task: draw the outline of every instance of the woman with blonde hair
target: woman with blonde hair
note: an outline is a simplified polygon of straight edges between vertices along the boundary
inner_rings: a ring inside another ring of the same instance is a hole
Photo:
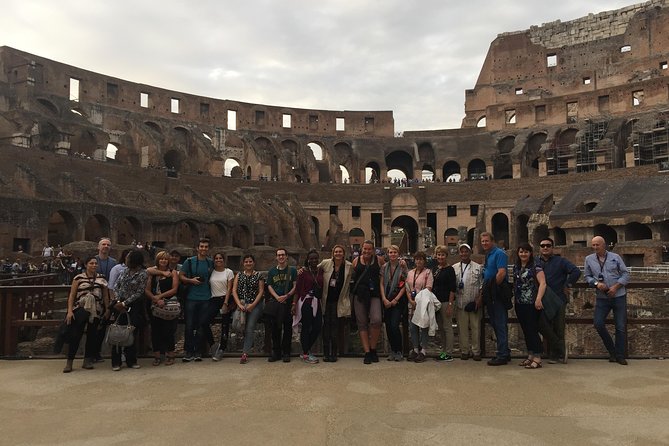
[[[332,258],[324,259],[318,266],[323,272],[323,293],[322,297],[323,319],[322,333],[324,362],[336,362],[338,353],[342,353],[338,348],[338,338],[337,333],[345,318],[350,317],[351,313],[351,303],[349,295],[350,280],[352,273],[352,264],[345,259],[345,248],[341,245],[335,245],[332,250]]]
[[[148,269],[149,279],[146,284],[145,295],[150,299],[152,307],[163,308],[177,301],[176,295],[179,283],[177,270],[169,268],[170,260],[170,254],[166,251],[161,251],[156,254],[154,267]],[[154,358],[152,365],[157,366],[161,364],[163,355],[166,359],[164,365],[169,366],[175,363],[175,339],[178,317],[167,319],[159,317],[159,312],[151,313],[151,335]]]

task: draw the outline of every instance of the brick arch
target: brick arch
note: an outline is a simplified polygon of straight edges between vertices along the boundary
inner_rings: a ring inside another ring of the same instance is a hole
[[[396,150],[386,155],[385,161],[388,171],[395,169],[397,169],[401,171],[405,174],[407,179],[414,179],[414,159],[410,154],[403,150]]]

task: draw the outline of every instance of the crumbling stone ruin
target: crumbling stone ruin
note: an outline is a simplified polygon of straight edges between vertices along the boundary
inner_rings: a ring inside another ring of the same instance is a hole
[[[669,34],[669,7],[666,0],[656,0],[614,11],[603,12],[567,22],[556,21],[522,31],[500,34],[491,44],[475,87],[465,92],[465,115],[461,129],[395,132],[392,111],[349,111],[309,110],[209,98],[144,85],[77,68],[8,47],[0,47],[0,199],[5,210],[0,221],[0,255],[9,257],[19,244],[30,252],[39,252],[44,244],[62,244],[109,235],[120,246],[135,240],[151,240],[159,246],[192,246],[204,234],[236,256],[249,249],[260,253],[285,244],[296,258],[310,247],[328,248],[345,233],[352,248],[366,237],[387,246],[399,227],[403,252],[466,241],[473,245],[479,231],[492,230],[505,247],[549,235],[578,262],[587,252],[588,239],[601,234],[633,265],[658,265],[669,240],[668,138],[666,121],[669,98]],[[402,187],[385,181],[390,170],[401,170],[408,179]],[[350,184],[341,184],[344,169]]]

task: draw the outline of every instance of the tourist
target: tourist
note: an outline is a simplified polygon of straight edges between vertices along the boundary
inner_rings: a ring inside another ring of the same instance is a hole
[[[400,324],[404,315],[406,315],[408,302],[406,295],[406,289],[407,269],[400,264],[399,255],[399,247],[395,245],[391,245],[388,249],[388,255],[389,261],[382,267],[380,289],[381,299],[385,309],[385,322],[387,335],[390,346],[390,352],[387,359],[389,361],[399,361],[403,360],[402,334],[400,328]]]
[[[472,249],[468,244],[464,243],[459,246],[460,262],[453,265],[456,283],[456,305],[460,347],[462,360],[472,358],[476,361],[480,361],[480,325],[482,317],[482,301],[481,297],[482,277],[482,265],[471,260]]]
[[[323,362],[336,362],[339,354],[343,353],[344,339],[338,335],[348,325],[347,320],[351,315],[351,300],[349,295],[351,275],[353,271],[351,263],[345,259],[345,248],[341,245],[335,245],[332,250],[332,257],[321,262],[319,266],[323,271],[323,281],[324,285],[322,298],[323,316],[322,338],[323,342]]]
[[[609,354],[609,361],[624,365],[628,365],[625,358],[626,340],[627,296],[625,287],[629,281],[629,272],[621,257],[617,254],[606,250],[605,240],[600,236],[595,236],[591,242],[594,253],[587,256],[585,260],[584,274],[585,280],[589,285],[596,288],[596,299],[594,315],[594,326],[601,338]],[[605,325],[606,316],[613,310],[615,326],[615,344]]]
[[[106,237],[102,237],[98,243],[98,253],[96,256],[98,262],[97,273],[101,274],[109,282],[110,280],[110,272],[117,263],[116,259],[110,256],[112,245],[110,238]],[[98,353],[95,359],[96,362],[103,362],[103,359],[100,353],[101,352],[106,332],[106,328],[105,324],[101,324],[98,328]]]
[[[116,299],[112,302],[113,318],[122,326],[124,321],[134,326],[136,333],[144,327],[144,299],[148,275],[143,265],[144,260],[142,252],[134,250],[127,255],[126,262],[127,268],[119,275],[114,294]],[[128,368],[137,369],[141,367],[137,362],[137,351],[136,347],[137,337],[132,345],[126,347],[112,346],[112,371],[120,371],[123,356]]]
[[[179,278],[182,284],[188,286],[187,297],[185,303],[185,341],[183,362],[201,361],[202,357],[200,352],[204,327],[208,322],[209,299],[211,298],[211,292],[209,280],[214,264],[208,256],[210,241],[203,237],[198,244],[197,255],[187,258],[179,272]]]
[[[426,360],[426,351],[429,338],[429,330],[428,325],[420,326],[412,320],[415,313],[422,317],[424,313],[420,312],[417,308],[418,303],[417,299],[420,292],[426,290],[432,292],[433,284],[433,277],[432,273],[426,266],[426,256],[424,252],[418,251],[414,255],[415,268],[409,271],[407,278],[408,299],[409,319],[409,328],[410,336],[413,348],[410,352],[408,359],[415,362],[420,363]],[[429,301],[424,304],[429,309]],[[432,319],[434,319],[434,310],[432,313]]]
[[[255,259],[253,255],[248,254],[243,257],[242,264],[242,271],[236,275],[233,284],[232,295],[237,306],[238,311],[242,312],[245,319],[245,327],[242,354],[240,361],[241,365],[248,363],[248,356],[253,346],[255,327],[263,311],[263,301],[264,281],[260,276],[259,272],[255,271]]]
[[[568,359],[568,351],[565,340],[565,317],[569,291],[578,280],[581,275],[579,268],[564,257],[554,254],[554,240],[546,236],[540,242],[540,257],[536,259],[537,265],[543,269],[547,287],[560,298],[562,304],[552,321],[547,318],[544,311],[540,320],[540,331],[548,341],[550,354],[549,363],[561,362],[566,364]]]
[[[68,351],[67,361],[62,373],[68,373],[72,371],[73,362],[79,347],[80,341],[85,331],[87,334],[84,354],[83,369],[93,369],[94,360],[99,353],[98,349],[97,332],[101,319],[109,318],[109,295],[107,287],[107,282],[102,275],[97,273],[98,263],[96,257],[89,257],[85,259],[86,271],[74,277],[68,297],[67,304],[66,324],[72,325],[71,335]]]
[[[268,273],[267,279],[269,299],[266,304],[265,313],[270,325],[272,337],[272,354],[268,359],[269,363],[281,359],[285,362],[290,362],[290,357],[292,333],[292,319],[291,310],[297,275],[296,268],[288,265],[287,250],[279,247],[276,252],[277,265],[271,268]]]
[[[486,306],[490,322],[495,334],[496,342],[496,356],[487,362],[488,366],[498,366],[508,364],[511,352],[508,346],[508,311],[512,305],[510,293],[508,291],[507,271],[508,265],[508,256],[503,250],[495,245],[495,239],[492,233],[484,232],[480,234],[480,244],[486,255],[483,274],[483,300]]]
[[[455,273],[454,269],[447,264],[448,248],[443,245],[438,245],[435,249],[435,255],[437,262],[436,267],[432,270],[433,278],[433,292],[442,305],[437,315],[439,323],[439,332],[441,336],[441,344],[442,350],[436,358],[439,361],[449,362],[453,360],[454,333],[453,329],[452,320],[454,316],[454,306],[456,286]]]
[[[179,283],[177,271],[169,268],[169,254],[165,251],[160,251],[155,258],[155,267],[149,268],[147,272],[150,278],[147,282],[145,293],[150,300],[151,304],[161,308],[165,306],[168,301],[175,301]],[[163,355],[165,358],[165,366],[173,365],[175,361],[175,335],[179,318],[165,319],[157,316],[151,313],[151,330],[152,346],[154,354],[154,360],[152,365],[157,366],[161,364]],[[152,274],[153,270],[160,272],[170,274],[167,276]]]
[[[355,282],[352,289],[354,310],[360,338],[364,353],[363,364],[369,364],[379,361],[376,349],[380,335],[382,322],[382,310],[380,288],[380,269],[384,262],[384,258],[376,255],[373,241],[365,240],[362,245],[362,254],[354,259],[352,263],[354,273],[353,278]]]
[[[518,364],[528,369],[537,369],[542,367],[543,344],[539,334],[539,325],[540,313],[543,308],[542,301],[546,289],[545,272],[534,262],[533,249],[528,243],[521,243],[516,250],[516,261],[513,267],[515,311],[524,336],[527,350],[527,358]]]
[[[301,324],[300,336],[300,340],[302,351],[301,358],[303,362],[310,364],[315,364],[319,362],[317,358],[312,354],[311,350],[317,339],[320,333],[322,325],[322,318],[321,299],[323,292],[323,270],[318,267],[319,261],[319,254],[314,248],[307,253],[307,267],[298,277],[296,283],[296,297],[292,303],[293,327],[296,328]]]
[[[209,317],[208,321],[205,325],[205,334],[209,343],[214,346],[212,349],[212,360],[217,361],[221,360],[226,349],[232,317],[235,306],[231,304],[234,275],[231,269],[226,268],[224,254],[219,252],[213,256],[214,266],[210,279],[211,297],[209,301]],[[219,313],[221,316],[221,329],[220,342],[216,344],[210,327]]]

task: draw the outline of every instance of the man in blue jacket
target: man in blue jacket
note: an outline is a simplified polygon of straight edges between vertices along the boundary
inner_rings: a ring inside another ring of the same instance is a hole
[[[540,332],[548,339],[550,350],[550,356],[549,363],[567,363],[568,355],[565,340],[565,315],[569,292],[574,283],[580,278],[581,274],[579,268],[565,258],[553,253],[554,243],[553,239],[546,237],[540,241],[540,256],[537,260],[537,265],[543,269],[547,286],[561,299],[562,304],[554,319],[550,322],[543,314],[540,320]]]
[[[622,365],[628,365],[625,358],[627,305],[625,285],[629,282],[629,272],[621,257],[617,254],[606,250],[606,241],[600,236],[595,236],[591,243],[594,253],[587,256],[585,260],[585,280],[591,286],[596,288],[596,301],[594,315],[594,325],[604,344],[610,356],[609,361],[618,363]],[[615,344],[605,325],[605,320],[610,311],[613,311],[615,326]]]

